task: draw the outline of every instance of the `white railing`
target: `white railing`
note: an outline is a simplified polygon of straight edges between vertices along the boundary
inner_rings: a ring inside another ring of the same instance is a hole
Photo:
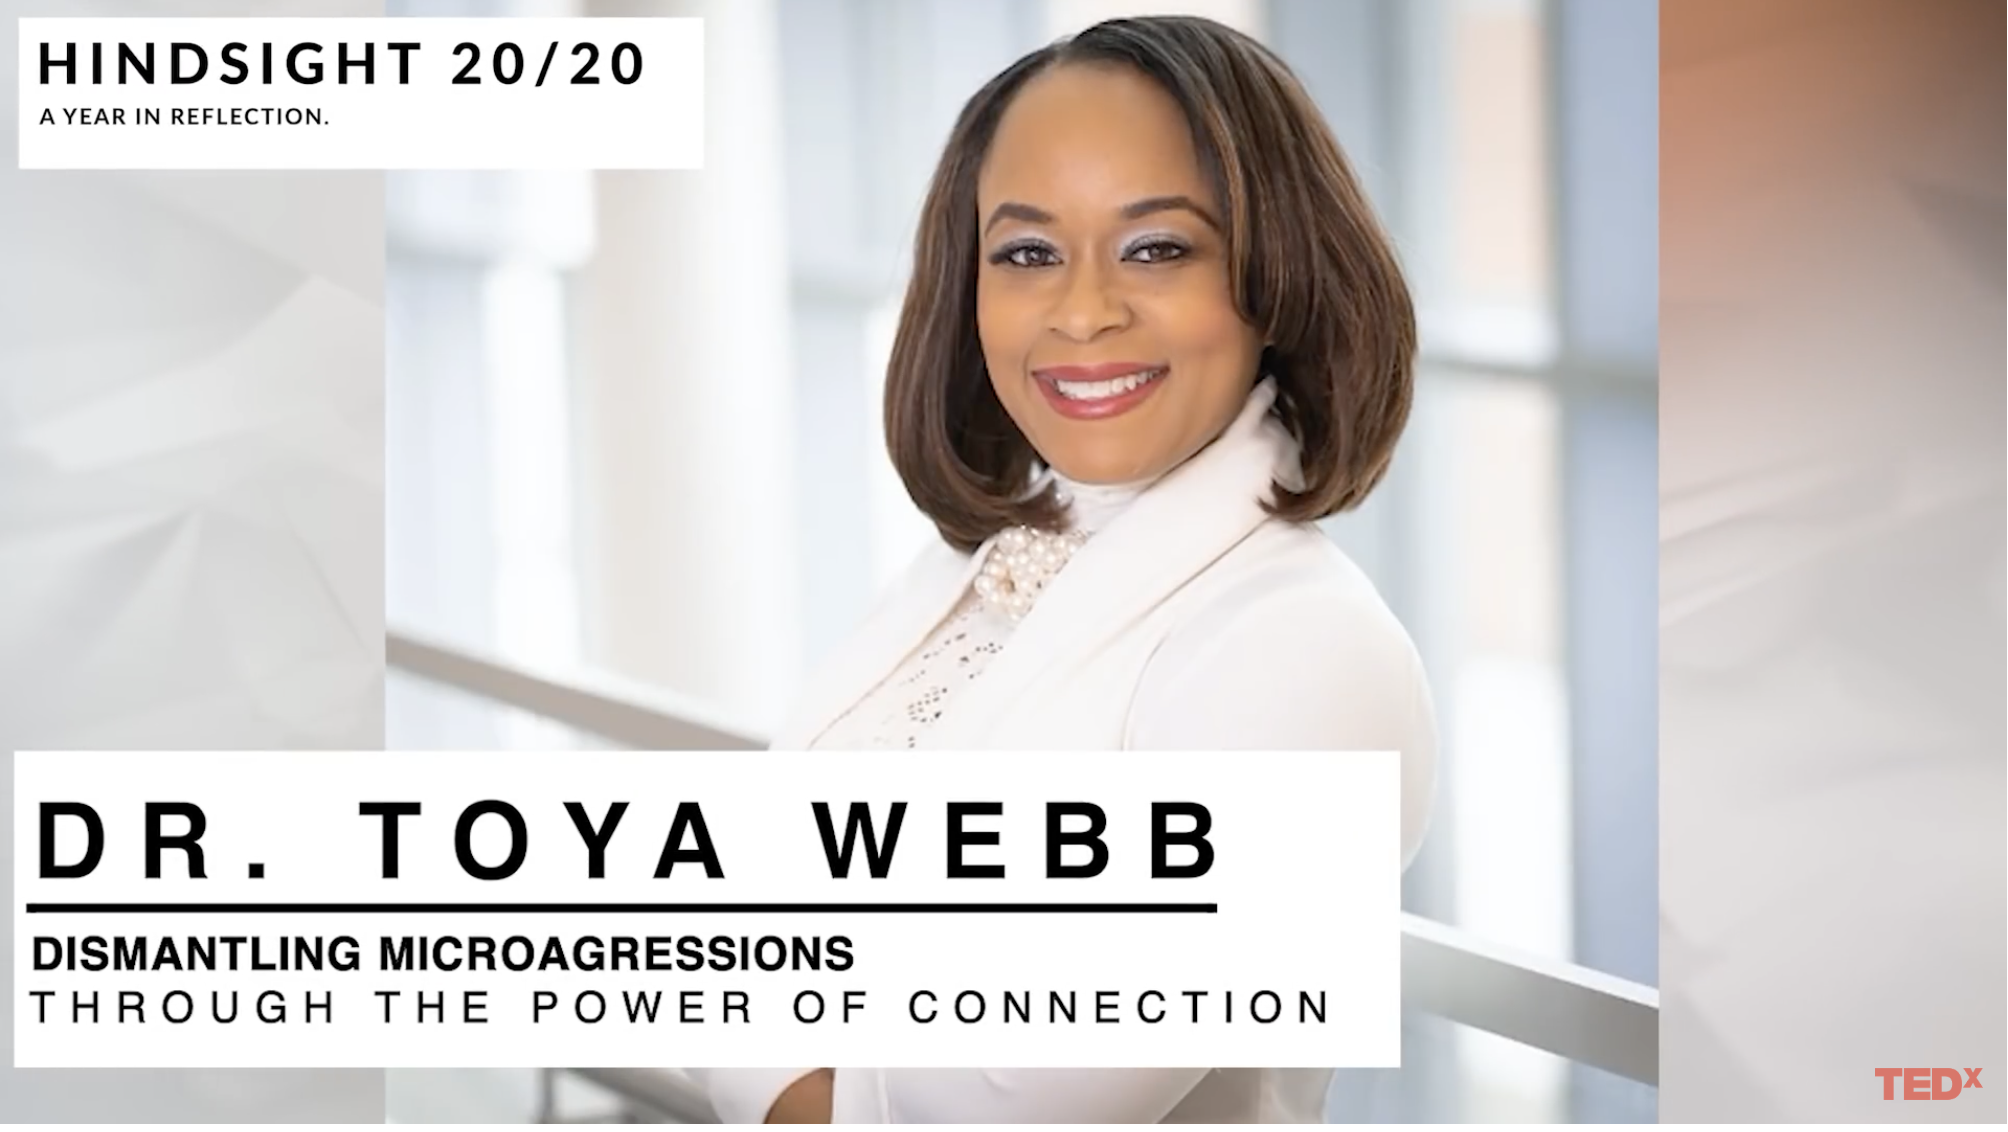
[[[718,1123],[716,1115],[699,1086],[683,1072],[673,1069],[569,1069],[569,1073],[594,1083],[618,1095],[629,1109],[628,1116],[636,1122],[691,1124]],[[539,1123],[552,1123],[550,1099],[555,1085],[547,1076],[544,1086],[546,1097],[546,1116]]]
[[[1570,963],[1514,952],[1439,922],[1403,914],[1402,981],[1405,1006],[1650,1085],[1658,1084],[1658,993],[1655,989]],[[534,670],[395,631],[387,636],[387,662],[393,669],[598,736],[620,746],[646,750],[759,749],[764,745],[743,730],[663,693],[603,678]],[[711,1122],[709,1107],[687,1077],[674,1070],[571,1069],[661,1119],[681,1123]]]
[[[737,728],[709,716],[698,704],[652,689],[603,677],[540,671],[525,666],[502,663],[469,651],[394,632],[386,636],[386,661],[390,667],[640,750],[723,750],[758,749],[764,746]]]

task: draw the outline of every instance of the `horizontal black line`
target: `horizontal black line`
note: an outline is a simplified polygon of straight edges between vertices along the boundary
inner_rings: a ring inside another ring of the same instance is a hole
[[[28,914],[485,914],[508,913],[551,914],[718,914],[739,913],[766,914],[1217,914],[1217,903],[1021,903],[999,902],[965,903],[455,903],[91,903],[39,902],[25,905]]]

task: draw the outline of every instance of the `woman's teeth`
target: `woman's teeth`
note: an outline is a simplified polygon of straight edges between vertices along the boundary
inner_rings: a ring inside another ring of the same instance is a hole
[[[1162,368],[1143,371],[1108,380],[1085,382],[1053,381],[1054,388],[1063,396],[1072,400],[1100,400],[1124,394],[1163,376],[1166,371]]]

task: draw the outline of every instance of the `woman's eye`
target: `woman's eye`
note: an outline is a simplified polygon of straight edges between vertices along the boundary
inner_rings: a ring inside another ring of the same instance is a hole
[[[1049,248],[1034,244],[1024,244],[1006,247],[991,256],[991,263],[998,265],[1006,265],[1023,268],[1034,268],[1048,266],[1057,262],[1057,257]]]
[[[1182,258],[1186,253],[1185,247],[1177,242],[1168,240],[1152,240],[1134,246],[1130,249],[1129,258],[1147,264],[1161,263]]]

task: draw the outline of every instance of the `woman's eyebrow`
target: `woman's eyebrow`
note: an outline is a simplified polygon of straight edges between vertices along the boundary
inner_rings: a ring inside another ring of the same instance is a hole
[[[1162,211],[1182,210],[1193,213],[1217,232],[1221,230],[1220,224],[1209,212],[1190,197],[1183,195],[1167,195],[1140,199],[1123,207],[1119,213],[1124,219],[1131,220]],[[985,235],[1000,222],[1008,219],[1037,224],[1052,224],[1055,219],[1054,215],[1044,210],[1022,202],[1006,201],[998,205],[984,225]]]
[[[1036,224],[1051,224],[1055,216],[1045,211],[1024,203],[1007,201],[1000,204],[992,213],[984,228],[986,234],[1001,221],[1007,219],[1014,219]]]
[[[1220,224],[1209,212],[1189,197],[1182,195],[1171,195],[1146,198],[1134,202],[1121,209],[1121,215],[1126,219],[1137,219],[1156,212],[1175,210],[1189,211],[1198,217],[1217,232],[1221,230]]]

